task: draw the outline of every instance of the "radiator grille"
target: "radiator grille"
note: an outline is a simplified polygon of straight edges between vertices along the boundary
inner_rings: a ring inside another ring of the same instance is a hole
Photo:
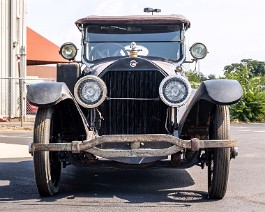
[[[164,77],[159,71],[155,70],[141,71],[142,70],[132,71],[112,71],[106,72],[102,77],[108,88],[108,97],[113,98],[122,98],[153,99],[151,100],[139,100],[117,99],[111,99],[104,102],[99,108],[103,118],[99,132],[101,135],[106,134],[153,134],[166,133],[165,126],[167,106],[159,100],[159,93],[158,91],[160,83]]]

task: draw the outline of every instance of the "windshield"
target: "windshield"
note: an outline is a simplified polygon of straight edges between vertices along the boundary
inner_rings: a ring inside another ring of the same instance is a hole
[[[176,61],[182,57],[181,35],[180,26],[176,25],[164,26],[147,26],[141,26],[137,27],[133,26],[90,26],[86,28],[85,41],[85,59],[90,61],[94,61],[100,59],[111,57],[129,56],[130,45],[133,41],[137,44],[138,56],[162,57],[163,58]]]

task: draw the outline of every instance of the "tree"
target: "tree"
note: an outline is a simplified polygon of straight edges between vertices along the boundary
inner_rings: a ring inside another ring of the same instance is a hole
[[[265,62],[260,61],[256,60],[248,59],[243,59],[239,62],[241,63],[233,63],[224,67],[224,72],[227,73],[232,73],[238,70],[242,70],[246,67],[248,68],[249,72],[250,75],[254,77],[255,76],[261,76],[265,75]]]
[[[265,93],[262,88],[261,83],[261,77],[253,76],[253,69],[247,65],[244,66],[231,64],[230,66],[226,66],[229,71],[225,71],[225,77],[228,79],[233,79],[239,81],[242,87],[243,91],[243,96],[239,102],[235,104],[230,107],[231,113],[231,117],[238,120],[247,122],[251,121],[260,121],[264,120],[265,116]],[[233,67],[233,70],[229,69]]]
[[[211,75],[208,75],[207,79],[208,77],[208,80],[214,79],[217,79],[215,75],[213,74],[209,74]]]
[[[208,77],[203,74],[203,73],[195,71],[196,70],[190,70],[186,72],[186,75],[193,88],[198,88],[201,82],[206,81],[204,80],[216,79],[216,76],[213,74],[208,75]]]
[[[262,82],[260,82],[262,87],[265,87],[265,75],[264,75],[260,77],[260,81]]]

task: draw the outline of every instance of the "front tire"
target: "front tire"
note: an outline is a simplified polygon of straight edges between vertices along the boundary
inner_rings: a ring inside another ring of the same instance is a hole
[[[45,197],[52,196],[59,192],[59,184],[61,172],[61,163],[58,159],[57,152],[40,151],[38,152],[34,152],[33,158],[34,166],[35,179],[36,183],[40,196]],[[44,144],[53,143],[58,135],[56,132],[55,121],[55,113],[53,109],[49,107],[50,108],[39,108],[36,116],[34,128],[34,143],[42,143]]]
[[[225,195],[226,192],[229,173],[230,159],[230,148],[216,148],[207,150],[208,160],[208,194],[209,198],[214,199],[222,199]],[[217,105],[215,112],[213,116],[212,124],[210,130],[210,139],[217,140],[230,139],[230,121],[229,108],[226,106],[221,106]]]

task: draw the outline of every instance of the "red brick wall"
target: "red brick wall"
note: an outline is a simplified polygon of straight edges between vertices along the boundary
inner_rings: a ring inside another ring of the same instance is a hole
[[[27,76],[38,76],[40,78],[52,78],[56,79],[57,74],[56,73],[56,66],[27,66]]]

